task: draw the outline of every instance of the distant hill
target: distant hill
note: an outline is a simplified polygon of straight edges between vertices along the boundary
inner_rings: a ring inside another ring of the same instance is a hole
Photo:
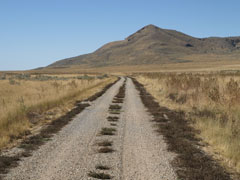
[[[236,37],[220,38],[216,37],[206,38],[195,38],[180,32],[173,30],[162,29],[153,25],[149,25],[144,27],[135,33],[131,35],[124,40],[120,41],[111,42],[103,46],[94,52],[89,54],[82,55],[58,61],[48,66],[47,68],[56,68],[67,67],[77,65],[83,65],[89,67],[102,67],[107,66],[130,65],[155,64],[170,63],[181,62],[185,62],[189,61],[181,58],[187,55],[196,54],[225,54],[235,52],[240,52],[240,37]]]

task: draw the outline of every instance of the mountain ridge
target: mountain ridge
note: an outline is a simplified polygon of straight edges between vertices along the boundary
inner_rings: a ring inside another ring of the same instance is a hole
[[[83,65],[89,67],[117,66],[122,65],[156,64],[170,63],[181,62],[181,58],[187,55],[196,54],[223,54],[230,53],[236,51],[240,51],[240,37],[218,37],[200,38],[196,38],[175,30],[163,29],[151,24],[142,28],[136,32],[127,37],[123,40],[110,42],[104,45],[92,53],[86,54],[57,61],[54,63],[49,65],[47,68],[61,67],[68,66]]]

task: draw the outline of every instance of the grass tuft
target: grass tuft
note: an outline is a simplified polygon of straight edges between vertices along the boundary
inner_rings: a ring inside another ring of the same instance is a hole
[[[105,141],[98,142],[97,145],[100,146],[112,146],[112,141],[104,140]]]
[[[102,135],[115,135],[114,131],[115,133],[116,131],[116,129],[114,128],[105,128],[107,127],[103,128],[102,129],[100,133]]]
[[[108,121],[111,122],[117,122],[119,119],[119,117],[114,116],[111,116],[107,117]]]
[[[99,173],[91,171],[88,173],[89,178],[90,177],[92,177],[98,179],[111,179],[111,176],[109,174],[103,173]]]
[[[109,147],[108,147],[103,147],[99,149],[98,152],[101,153],[111,153],[115,151],[111,148]]]
[[[117,124],[115,123],[110,123],[111,126],[117,126]]]
[[[99,164],[95,166],[96,169],[101,170],[110,170],[110,167],[103,165]]]
[[[110,110],[110,114],[120,114],[121,112],[121,111],[117,109],[112,109],[114,110]]]
[[[121,108],[121,106],[119,105],[110,105],[109,109],[112,110],[120,110]]]

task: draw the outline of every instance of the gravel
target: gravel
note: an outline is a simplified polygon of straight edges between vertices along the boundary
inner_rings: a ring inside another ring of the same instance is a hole
[[[162,180],[160,179],[169,180],[176,180],[177,178],[170,163],[174,158],[174,154],[167,151],[167,146],[164,141],[163,137],[154,132],[154,128],[152,127],[151,118],[146,111],[146,110],[140,99],[139,94],[135,88],[131,79],[128,79],[126,87],[126,103],[124,115],[124,118],[126,122],[126,126],[123,147],[123,168],[122,179],[127,180]]]
[[[31,157],[25,158],[21,161],[18,167],[13,169],[8,173],[4,179],[9,180],[27,180],[25,179],[34,180],[69,180],[90,179],[87,174],[92,167],[95,167],[95,163],[93,158],[92,158],[95,153],[92,147],[95,143],[95,139],[97,136],[99,129],[101,129],[103,121],[104,122],[108,114],[108,107],[116,93],[123,82],[123,79],[117,83],[110,88],[104,95],[96,100],[90,107],[86,108],[83,112],[78,115],[67,125],[47,143],[34,152]]]
[[[174,157],[174,154],[168,152],[166,144],[161,136],[154,132],[151,121],[151,117],[146,111],[135,88],[131,79],[127,78],[126,89],[126,95],[121,111],[120,115],[113,115],[119,117],[119,121],[115,123],[118,125],[113,127],[117,129],[114,136],[102,136],[99,133],[103,127],[111,127],[110,122],[106,120],[109,115],[108,109],[111,104],[113,98],[117,93],[119,88],[123,83],[123,78],[114,85],[102,96],[93,102],[91,106],[87,108],[77,116],[48,142],[35,151],[31,157],[24,158],[19,164],[19,166],[13,169],[6,175],[4,179],[9,180],[63,180],[80,180],[95,179],[87,176],[90,171],[97,172],[103,172],[111,175],[112,179],[119,180],[177,180],[176,176],[170,164]],[[112,148],[115,149],[113,153],[97,153],[98,148],[97,143],[103,140],[108,140],[113,142]],[[96,165],[102,165],[110,167],[110,170],[96,170]]]

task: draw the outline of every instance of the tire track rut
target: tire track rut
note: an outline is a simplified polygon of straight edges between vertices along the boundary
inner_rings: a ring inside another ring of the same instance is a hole
[[[134,85],[131,79],[128,78],[126,87],[126,103],[124,113],[124,118],[126,122],[125,134],[124,138],[123,147],[123,162],[122,178],[120,179],[127,180],[144,180],[148,179],[155,180],[177,180],[176,176],[170,164],[174,157],[174,154],[168,152],[166,143],[164,141],[162,136],[159,136],[155,133],[151,123],[151,116],[147,113],[145,108],[140,99],[139,94]]]

